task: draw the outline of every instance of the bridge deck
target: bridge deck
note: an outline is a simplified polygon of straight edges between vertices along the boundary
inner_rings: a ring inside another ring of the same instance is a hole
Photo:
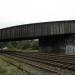
[[[27,24],[16,26],[11,27],[2,29],[0,29],[0,40],[11,40],[15,39],[13,40],[18,39],[25,39],[30,38],[28,39],[35,38],[46,36],[57,35],[66,34],[70,34],[75,33],[75,21],[73,20],[69,21],[71,20],[68,21],[63,21],[49,22],[37,23],[31,24]]]

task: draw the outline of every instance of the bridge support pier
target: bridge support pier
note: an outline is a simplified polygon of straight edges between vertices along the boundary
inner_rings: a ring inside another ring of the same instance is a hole
[[[48,37],[43,37],[39,38],[39,44],[40,50],[41,52],[45,52],[58,53],[64,53],[66,48],[66,38],[63,36],[52,36]]]

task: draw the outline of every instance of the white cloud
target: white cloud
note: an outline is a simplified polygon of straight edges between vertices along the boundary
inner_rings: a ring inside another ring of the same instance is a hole
[[[48,21],[61,20],[66,20],[75,19],[75,0],[0,0],[0,28],[6,27],[14,25],[22,24],[27,23],[42,22]]]

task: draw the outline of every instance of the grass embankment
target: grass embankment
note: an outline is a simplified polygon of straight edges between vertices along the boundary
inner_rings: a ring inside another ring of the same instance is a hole
[[[35,75],[35,74],[42,73],[45,71],[38,68],[36,68],[24,62],[24,63],[17,60],[16,59],[19,59],[19,58],[12,59],[12,57],[4,56],[3,55],[0,55],[0,57],[4,63],[1,63],[4,64],[5,63],[7,65],[2,68],[6,67],[6,70],[5,70],[6,72],[5,73],[10,73],[10,74],[7,74],[7,75],[10,75],[13,74],[13,75],[18,75],[19,74],[19,75]],[[12,70],[12,66],[14,66]],[[5,62],[7,62],[7,63],[5,63]],[[3,74],[6,75],[6,74]],[[4,62],[4,61],[6,61]],[[16,68],[16,67],[18,67]],[[17,74],[17,73],[19,73]],[[16,61],[15,60],[16,60]],[[9,63],[9,64],[8,63]],[[20,70],[21,70],[21,71]],[[23,74],[22,74],[23,73]]]
[[[33,50],[30,48],[23,50],[12,47],[13,48],[8,48],[8,50],[13,51],[17,51],[28,52],[39,52],[39,50]]]
[[[13,64],[7,63],[5,60],[7,60],[7,58],[1,55],[0,55],[0,75],[18,75],[18,74],[23,74],[23,71],[20,70],[19,68],[16,67],[17,67],[12,65]],[[6,59],[4,60],[4,59]],[[9,60],[8,60],[9,61]]]

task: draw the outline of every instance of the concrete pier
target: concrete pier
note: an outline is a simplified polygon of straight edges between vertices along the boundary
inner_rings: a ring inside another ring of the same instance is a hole
[[[40,51],[45,52],[58,53],[64,53],[66,48],[66,37],[64,36],[51,36],[49,37],[43,37],[39,38],[39,43]]]

